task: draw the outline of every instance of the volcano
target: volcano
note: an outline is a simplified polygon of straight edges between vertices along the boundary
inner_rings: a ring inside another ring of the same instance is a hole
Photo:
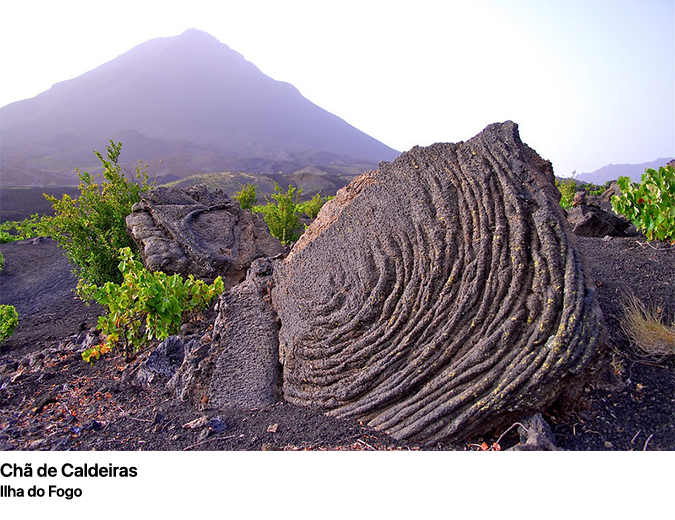
[[[358,174],[384,160],[393,160],[399,153],[309,101],[292,85],[269,78],[240,54],[202,30],[190,29],[177,36],[150,40],[137,46],[113,60],[76,78],[59,83],[33,98],[13,103],[0,109],[0,183],[5,186],[75,184],[74,168],[96,168],[97,161],[91,149],[103,150],[110,139],[123,142],[121,161],[131,166],[140,160],[151,164],[162,161],[156,172],[165,180],[174,180],[198,173],[225,171],[246,171],[252,173],[288,173],[309,166],[319,167],[329,175]]]

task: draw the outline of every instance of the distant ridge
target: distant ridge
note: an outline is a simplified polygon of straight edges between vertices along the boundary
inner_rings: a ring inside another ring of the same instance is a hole
[[[255,185],[259,203],[264,204],[266,196],[272,195],[275,191],[275,183],[285,191],[290,185],[301,191],[301,200],[307,200],[316,194],[323,196],[334,196],[339,189],[347,185],[353,178],[329,175],[313,171],[313,167],[309,167],[291,174],[254,174],[239,172],[226,172],[197,174],[165,184],[169,186],[174,186],[185,188],[201,183],[211,190],[219,189],[232,196],[243,187],[250,183]]]
[[[178,36],[153,39],[137,46],[113,60],[76,78],[62,82],[33,98],[10,104],[0,109],[0,185],[44,185],[64,183],[68,179],[75,184],[74,168],[95,168],[97,164],[91,149],[104,150],[109,138],[122,141],[122,161],[131,166],[139,160],[151,163],[163,160],[158,174],[170,181],[196,173],[242,170],[258,173],[274,173],[314,166],[337,169],[341,174],[358,174],[384,160],[393,160],[399,153],[305,99],[294,86],[269,78],[241,55],[202,30],[190,29]]]
[[[640,182],[643,174],[647,168],[657,169],[664,165],[674,158],[662,158],[649,162],[637,164],[612,164],[604,166],[590,173],[583,173],[579,175],[578,180],[590,183],[601,185],[610,180],[615,180],[620,176],[628,176],[635,182]]]

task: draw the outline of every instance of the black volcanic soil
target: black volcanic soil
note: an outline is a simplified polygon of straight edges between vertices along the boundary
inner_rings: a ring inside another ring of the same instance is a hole
[[[62,252],[48,239],[37,239],[0,245],[7,262],[0,274],[0,304],[14,304],[20,315],[20,324],[11,338],[0,347],[0,448],[7,450],[200,450],[321,449],[366,450],[417,449],[349,421],[335,419],[281,402],[262,410],[199,410],[172,397],[160,381],[147,386],[139,386],[134,377],[136,365],[109,356],[92,367],[80,360],[80,343],[102,310],[97,306],[86,306],[71,292],[77,283]],[[675,450],[675,363],[671,360],[646,359],[635,352],[619,327],[620,299],[629,290],[645,301],[659,305],[671,317],[675,312],[675,248],[650,246],[642,237],[605,239],[583,238],[577,239],[593,273],[612,342],[610,357],[619,385],[588,386],[574,409],[563,411],[554,407],[543,415],[553,428],[557,447],[568,450]],[[461,445],[434,446],[420,449],[475,450],[492,446],[500,438],[500,449],[507,449],[519,441],[514,429],[504,435],[497,431],[493,438],[475,439]],[[189,427],[190,422],[204,417],[205,421]]]
[[[60,199],[66,194],[74,198],[80,195],[80,190],[76,187],[63,186],[59,187],[0,187],[0,222],[22,220],[34,213],[45,215],[54,215],[51,203],[44,196],[45,193]]]

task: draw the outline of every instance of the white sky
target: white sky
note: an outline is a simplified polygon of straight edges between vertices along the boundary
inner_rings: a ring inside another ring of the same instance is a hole
[[[675,0],[411,0],[322,2],[297,0],[177,1],[116,0],[112,2],[67,0],[7,1],[0,6],[0,106],[37,95],[57,82],[73,78],[120,55],[141,42],[157,37],[178,35],[190,26],[206,31],[239,52],[272,78],[294,84],[306,98],[399,151],[440,141],[455,142],[472,137],[490,123],[511,119],[520,125],[522,139],[552,162],[557,175],[591,171],[610,163],[640,163],[675,154]]]

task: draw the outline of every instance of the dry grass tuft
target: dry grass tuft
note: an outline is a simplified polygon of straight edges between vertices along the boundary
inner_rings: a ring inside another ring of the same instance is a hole
[[[633,295],[629,295],[622,303],[623,315],[621,326],[628,337],[645,355],[656,357],[675,356],[675,320],[669,324],[664,323],[661,310],[657,308],[647,308],[643,302]]]

